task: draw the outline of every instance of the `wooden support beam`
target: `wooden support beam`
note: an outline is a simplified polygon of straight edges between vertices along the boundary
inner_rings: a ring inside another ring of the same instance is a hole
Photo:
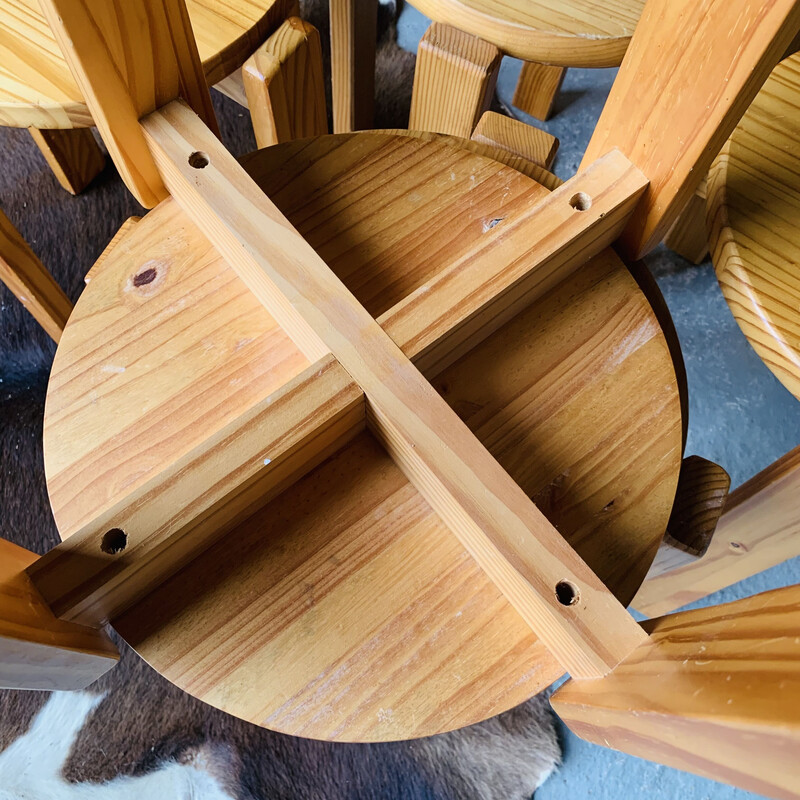
[[[522,66],[512,101],[512,105],[540,120],[545,121],[550,118],[556,98],[566,74],[566,67],[556,66],[527,61]]]
[[[559,145],[559,140],[543,130],[495,112],[487,111],[481,117],[471,137],[473,141],[504,149],[535,163],[549,170],[555,158]]]
[[[330,0],[329,5],[330,20],[333,127],[335,134],[368,129],[374,127],[375,60],[378,0]]]
[[[57,619],[46,605],[24,570],[37,561],[37,555],[5,540],[0,540],[0,687],[14,689],[51,690],[74,690],[83,689],[115,665],[119,657],[116,648],[105,634],[97,630]]]
[[[495,88],[502,55],[494,45],[447,25],[434,22],[427,30],[419,44],[409,120],[409,129],[442,133],[469,138],[483,113],[489,108]]]
[[[186,105],[175,102],[141,121],[157,166],[172,196],[208,237],[251,290],[307,354],[332,352],[366,394],[369,421],[420,491],[568,671],[577,676],[603,675],[642,640],[643,634],[621,606],[368,313],[363,308]],[[589,205],[577,194],[567,203],[573,224],[562,226],[577,235],[586,228],[578,206]],[[603,236],[600,229],[590,228],[589,241]],[[641,180],[634,194],[643,190]]]
[[[319,33],[313,26],[296,17],[292,17],[284,22],[244,64],[242,74],[257,143],[259,148],[298,138],[305,138],[328,133],[327,116],[323,76],[322,53]]]
[[[705,177],[667,233],[664,239],[665,246],[695,264],[699,264],[708,256],[709,248],[709,241],[706,226],[706,211],[707,181]]]
[[[750,0],[648,0],[583,160],[582,168],[616,146],[650,178],[650,187],[620,242],[627,255],[635,259],[651,251],[661,241],[708,172],[713,160],[800,27],[800,4],[793,0],[764,0],[755,12]],[[665,31],[680,35],[680,46]]]
[[[800,513],[797,506],[800,493],[800,447],[797,447],[735,490],[729,495],[710,546],[704,556],[669,572],[648,576],[631,604],[649,617],[667,613],[800,554]]]
[[[97,143],[90,128],[62,129],[43,129],[29,128],[30,134],[62,187],[73,195],[79,194],[104,169],[105,157]]]
[[[603,680],[566,682],[551,698],[553,708],[572,731],[588,741],[711,778],[774,798],[800,798],[800,784],[797,757],[800,745],[800,586],[792,586],[723,605],[664,617],[645,623],[652,637]]]
[[[245,88],[241,69],[237,69],[228,76],[214,85],[215,89],[244,108],[249,110],[249,106]]]
[[[3,212],[0,210],[0,279],[19,300],[43,328],[51,338],[58,342],[72,310],[72,304],[47,270]]]

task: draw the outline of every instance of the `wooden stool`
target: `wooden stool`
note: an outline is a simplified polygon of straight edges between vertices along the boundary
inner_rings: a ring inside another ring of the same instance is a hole
[[[409,127],[468,137],[491,101],[502,56],[508,55],[525,60],[512,104],[542,121],[548,119],[567,67],[612,67],[620,64],[644,6],[644,0],[623,0],[611,4],[589,0],[514,0],[505,3],[494,0],[411,0],[411,4],[434,21],[420,43]],[[334,130],[340,132],[371,127],[374,80],[375,16],[376,0],[330,0],[331,22]]]

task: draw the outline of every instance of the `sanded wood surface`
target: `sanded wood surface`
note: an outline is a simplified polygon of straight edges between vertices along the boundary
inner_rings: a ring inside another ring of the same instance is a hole
[[[449,25],[433,23],[427,30],[419,43],[408,127],[412,130],[429,131],[469,138],[483,113],[488,110],[495,90],[502,54],[494,45]]]
[[[704,179],[699,186],[664,238],[664,244],[670,249],[695,264],[700,264],[708,255],[708,233],[706,227],[706,214],[707,180]]]
[[[74,690],[84,688],[114,666],[118,659],[117,649],[104,632],[59,620],[44,603],[25,571],[39,556],[5,540],[0,540],[0,687],[15,689],[58,690]]]
[[[149,661],[190,693],[248,719],[282,730],[327,738],[384,739],[431,733],[471,722],[513,705],[549,683],[560,670],[501,595],[369,435],[365,434],[277,498],[115,623]],[[610,587],[623,598],[634,591],[654,554],[671,506],[680,455],[679,405],[669,352],[650,309],[615,256],[607,251],[440,374],[436,386]],[[46,415],[48,480],[60,529],[70,532],[70,481],[78,481],[98,513],[188,451],[302,370],[308,364],[171,201],[137,224],[130,237],[143,236],[141,255],[109,256],[85,292],[56,361]],[[248,165],[281,208],[375,317],[405,298],[485,237],[484,221],[525,208],[545,191],[520,174],[433,137],[363,135],[281,145],[252,157]],[[164,280],[133,288],[131,278],[152,261]],[[109,470],[107,461],[120,447],[129,455]],[[98,331],[108,327],[107,344],[96,350]],[[471,192],[471,214],[463,213],[463,191]],[[74,449],[59,444],[84,431]],[[92,388],[79,387],[81,374],[91,375]],[[585,434],[575,440],[576,418]],[[108,425],[94,423],[108,411]],[[476,383],[474,373],[494,376]]]
[[[593,0],[450,0],[411,0],[411,4],[433,20],[451,25],[493,43],[505,53],[526,60],[578,67],[597,67],[616,66],[621,62],[644,5],[644,0],[613,0],[609,3]]]
[[[567,70],[563,67],[525,61],[522,66],[512,101],[512,105],[540,120],[547,120],[551,115],[557,94],[560,88]]]
[[[744,334],[767,366],[795,397],[800,398],[800,233],[798,222],[800,215],[800,55],[794,55],[777,66],[717,158],[709,176],[708,223],[712,258],[721,289]]]
[[[797,510],[800,493],[800,446],[749,480],[730,494],[708,550],[702,558],[663,575],[648,576],[633,601],[635,609],[651,616],[667,613],[787,560],[800,554],[800,515]]]
[[[57,128],[85,127],[94,124],[85,103],[37,0],[0,0],[0,124],[16,127]],[[288,16],[297,13],[297,0],[186,0],[208,85],[219,82],[240,66]]]
[[[306,138],[328,133],[321,46],[319,32],[311,25],[296,17],[292,17],[283,23],[245,63],[242,74],[258,148],[297,138]]]
[[[769,0],[756,4],[749,0],[648,0],[630,46],[583,158],[583,167],[616,146],[649,177],[650,187],[620,242],[626,254],[638,258],[658,245],[706,175],[714,159],[800,27],[800,4],[793,0]]]
[[[73,194],[79,194],[102,170],[105,164],[105,157],[94,138],[92,131],[87,128],[64,130],[29,128],[30,133],[62,187]]]
[[[718,606],[675,614],[645,623],[652,639],[606,678],[594,681],[569,681],[552,695],[552,705],[563,721],[579,736],[595,743],[776,798],[800,798],[800,713],[800,586],[796,585]]]
[[[53,339],[58,342],[72,310],[72,304],[48,271],[6,216],[0,210],[0,279],[19,300]]]
[[[500,148],[540,165],[546,169],[550,168],[558,150],[559,140],[543,130],[495,112],[487,111],[481,117],[472,135],[472,140]]]

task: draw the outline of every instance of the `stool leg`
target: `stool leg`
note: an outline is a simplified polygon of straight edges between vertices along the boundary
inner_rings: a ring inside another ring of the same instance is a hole
[[[89,128],[63,129],[43,129],[29,128],[30,133],[62,187],[74,195],[80,193],[104,168],[105,158]]]
[[[327,120],[323,78],[322,54],[319,33],[312,25],[294,17],[285,21],[245,63],[242,70],[243,82],[258,147],[265,147],[281,142],[327,134]]]
[[[706,179],[704,179],[664,238],[664,244],[670,249],[695,264],[700,264],[706,257],[708,253],[708,235],[705,222],[706,208]]]
[[[556,96],[560,88],[566,73],[566,67],[553,66],[532,62],[524,62],[516,87],[512,103],[516,107],[528,114],[542,121],[550,119]]]
[[[469,138],[483,113],[488,109],[495,89],[502,54],[494,45],[444,24],[433,23],[426,32],[419,45],[409,122],[409,129],[442,133]]]
[[[375,54],[378,0],[330,0],[331,58],[333,125],[335,134],[372,128],[374,117],[375,71]]]
[[[27,309],[50,336],[58,343],[73,306],[64,293],[5,215],[0,211],[0,279]]]

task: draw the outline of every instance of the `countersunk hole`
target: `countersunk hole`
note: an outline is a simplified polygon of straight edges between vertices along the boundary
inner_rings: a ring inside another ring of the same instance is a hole
[[[592,201],[590,196],[583,192],[578,192],[570,198],[569,205],[574,209],[580,211],[587,211],[591,206]]]
[[[562,605],[567,606],[575,605],[580,600],[580,594],[578,588],[569,581],[560,581],[555,587],[557,599]]]
[[[152,283],[158,274],[155,268],[149,268],[135,275],[133,279],[133,285],[136,287],[140,287]]]
[[[207,154],[201,151],[196,151],[191,153],[188,159],[188,162],[190,166],[196,169],[202,169],[209,165],[210,160]]]
[[[124,531],[118,528],[113,528],[106,532],[103,536],[101,544],[101,551],[107,554],[112,555],[120,553],[126,548],[127,542],[127,536]]]

